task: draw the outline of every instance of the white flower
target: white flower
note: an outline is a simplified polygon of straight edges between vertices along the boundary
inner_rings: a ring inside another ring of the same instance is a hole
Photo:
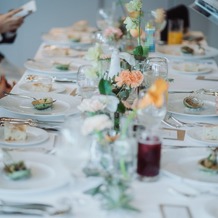
[[[124,24],[126,24],[126,27],[127,31],[131,30],[132,29],[136,29],[137,27],[137,22],[133,22],[133,21],[130,17],[126,17],[125,21],[124,19]]]
[[[140,11],[142,7],[142,0],[134,0],[130,1],[130,2],[126,4],[126,7],[129,12]]]
[[[99,100],[100,101],[105,105],[105,109],[110,112],[115,112],[117,109],[117,107],[119,103],[119,99],[117,97],[110,95],[98,95],[100,96],[96,96]]]
[[[83,135],[87,135],[96,132],[101,131],[107,129],[109,129],[113,127],[113,123],[108,116],[104,114],[99,114],[101,115],[98,115],[86,118],[82,126],[82,133]]]
[[[93,79],[97,79],[99,74],[97,66],[93,65],[93,67],[87,68],[85,72],[84,72],[87,78]]]
[[[91,99],[83,99],[83,100],[79,106],[78,107],[79,110],[83,112],[95,112],[100,111],[105,109],[106,105],[101,102],[97,99],[89,98]]]
[[[83,112],[93,112],[104,111],[105,109],[105,112],[115,112],[117,109],[117,105],[118,107],[119,102],[118,98],[114,96],[104,95],[97,95],[95,96],[94,96],[89,99],[84,99],[78,107],[79,110]]]
[[[89,60],[94,61],[98,61],[100,56],[103,52],[103,51],[100,44],[96,43],[94,47],[89,48],[86,55],[86,59]]]

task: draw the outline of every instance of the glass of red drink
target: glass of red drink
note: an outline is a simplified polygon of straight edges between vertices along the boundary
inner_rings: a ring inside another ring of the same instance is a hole
[[[161,151],[161,140],[159,136],[153,136],[155,135],[149,136],[147,134],[146,138],[140,138],[138,141],[138,145],[137,164],[137,172],[139,176],[140,180],[147,181],[154,181],[158,179],[160,167]]]

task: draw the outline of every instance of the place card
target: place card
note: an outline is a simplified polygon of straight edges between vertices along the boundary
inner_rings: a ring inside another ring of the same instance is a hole
[[[163,218],[192,218],[192,216],[189,208],[187,207],[189,206],[178,205],[162,204],[161,203],[160,207],[162,215]]]
[[[218,77],[208,76],[199,76],[195,78],[198,80],[203,80],[214,81],[218,81]]]
[[[180,130],[167,128],[163,128],[162,130],[161,128],[161,132],[163,139],[173,140],[177,140],[184,141],[185,134],[185,130]]]

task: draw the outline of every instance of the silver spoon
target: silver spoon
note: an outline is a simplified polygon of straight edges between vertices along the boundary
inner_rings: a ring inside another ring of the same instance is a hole
[[[20,97],[25,98],[36,100],[38,100],[34,97],[30,96],[21,94],[17,94],[13,93],[4,92],[4,95],[8,95]]]

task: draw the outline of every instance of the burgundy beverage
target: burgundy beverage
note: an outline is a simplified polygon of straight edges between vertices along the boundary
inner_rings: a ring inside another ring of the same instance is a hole
[[[148,177],[152,178],[158,176],[160,167],[161,147],[161,142],[159,138],[157,137],[153,138],[152,136],[152,138],[148,138],[144,140],[139,141],[138,144],[138,151],[137,168],[137,172],[142,178],[144,177]]]

